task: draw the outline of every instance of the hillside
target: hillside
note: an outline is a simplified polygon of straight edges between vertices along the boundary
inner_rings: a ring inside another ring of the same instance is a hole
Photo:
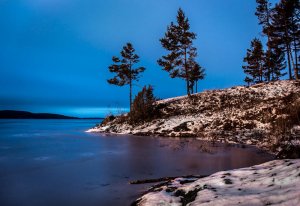
[[[167,99],[155,102],[158,109],[159,117],[146,122],[141,122],[134,125],[129,124],[126,120],[127,114],[116,117],[109,117],[100,125],[88,131],[91,132],[98,132],[143,135],[181,137],[198,137],[204,139],[233,143],[251,144],[263,148],[280,150],[280,146],[286,142],[298,144],[300,137],[300,82],[286,80],[267,83],[263,83],[248,87],[240,86],[222,90],[210,90],[195,94],[190,97],[185,96]]]
[[[56,114],[44,113],[34,113],[23,111],[7,110],[4,110],[0,111],[0,119],[78,119],[74,117],[72,117]]]

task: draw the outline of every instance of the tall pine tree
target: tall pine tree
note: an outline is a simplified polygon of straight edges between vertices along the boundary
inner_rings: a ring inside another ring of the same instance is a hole
[[[284,71],[286,67],[285,55],[283,50],[279,47],[274,47],[270,50],[267,50],[265,56],[269,56],[267,57],[269,58],[265,59],[265,64],[269,64],[268,65],[270,69],[267,71],[271,73],[267,74],[270,78],[271,81],[276,81],[287,74],[285,71],[284,73]],[[269,63],[266,62],[269,61]]]
[[[245,80],[248,84],[260,83],[263,82],[263,78],[265,71],[264,59],[265,57],[263,49],[263,45],[259,39],[255,38],[251,43],[251,48],[247,50],[247,53],[245,59],[244,57],[244,62],[247,64],[243,66],[244,72],[248,75]]]
[[[191,94],[193,94],[195,91],[197,94],[198,90],[198,81],[204,79],[205,75],[205,69],[200,66],[196,61],[195,58],[197,57],[197,53],[195,48],[193,49],[192,49],[188,52],[189,56],[188,61],[187,59],[187,64],[189,68],[188,70],[189,72],[189,89]]]
[[[110,66],[109,67],[109,71],[113,73],[116,73],[116,76],[111,79],[107,80],[109,84],[113,84],[119,86],[129,85],[130,112],[131,111],[132,103],[132,90],[133,82],[139,80],[140,73],[144,72],[145,68],[144,67],[140,67],[134,68],[133,66],[139,62],[139,57],[136,53],[135,55],[135,50],[132,45],[131,43],[127,43],[123,48],[121,52],[121,58],[113,56],[112,61],[115,63]]]
[[[196,49],[193,45],[193,42],[196,38],[196,34],[190,31],[190,26],[188,18],[185,15],[182,9],[179,9],[177,16],[177,24],[172,23],[168,27],[166,32],[164,38],[160,39],[161,44],[164,48],[170,52],[170,53],[164,56],[158,60],[158,64],[163,67],[164,70],[170,73],[171,78],[183,78],[186,82],[186,88],[188,96],[191,92],[192,76],[192,69],[201,69],[201,67],[194,67],[196,54]]]
[[[300,74],[299,72],[300,68],[299,63],[298,53],[300,49],[300,4],[299,0],[292,0],[290,8],[291,8],[291,23],[292,23],[290,32],[293,40],[292,41],[292,48],[294,52],[294,56],[295,62],[294,68],[295,78],[298,79],[300,78]]]
[[[284,48],[287,57],[289,77],[291,79],[295,78],[299,80],[298,71],[298,67],[297,63],[294,63],[294,59],[296,59],[298,49],[297,48],[297,41],[299,41],[299,14],[297,14],[297,7],[299,7],[299,3],[298,0],[280,0],[280,2],[274,6],[276,7],[272,10],[271,21],[271,32],[272,30],[271,36],[276,39],[276,43],[277,43],[279,47]],[[292,53],[293,47],[293,43],[294,47],[295,53],[294,58]],[[292,65],[294,69],[294,76],[292,70]],[[298,24],[297,20],[298,18]]]
[[[259,23],[263,28],[263,34],[267,36],[268,40],[267,47],[268,45],[268,51],[271,51],[270,45],[271,19],[271,13],[272,9],[271,8],[272,4],[268,1],[270,0],[256,0],[257,4],[257,6],[255,14],[258,17]],[[266,52],[266,57],[265,55],[266,61],[266,68],[267,72],[266,73],[267,75],[265,76],[267,81],[270,81],[271,67],[271,59],[270,52]]]

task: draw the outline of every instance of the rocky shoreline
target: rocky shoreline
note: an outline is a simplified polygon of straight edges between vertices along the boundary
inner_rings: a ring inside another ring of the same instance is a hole
[[[112,116],[108,117],[99,125],[86,132],[95,132],[121,134],[129,134],[142,136],[189,137],[196,137],[204,140],[231,143],[253,145],[274,154],[281,158],[300,158],[300,81],[294,81],[286,80],[259,84],[249,87],[234,87],[229,89],[205,91],[189,97],[185,96],[158,101],[155,105],[158,109],[159,118],[154,118],[149,121],[132,124],[127,121],[128,113],[116,117]],[[208,177],[200,178],[193,177],[189,178],[183,177],[165,181],[153,187],[133,204],[141,206],[166,205],[274,205],[300,205],[300,160],[286,160],[272,161],[258,166],[216,173]]]
[[[293,80],[284,80],[267,83],[263,83],[248,87],[239,86],[221,90],[210,90],[195,94],[190,97],[185,96],[167,99],[156,102],[156,106],[158,109],[159,117],[146,122],[140,122],[133,125],[126,121],[127,113],[116,117],[111,116],[105,119],[100,125],[87,131],[90,132],[97,132],[121,134],[130,134],[144,136],[188,137],[199,137],[204,140],[253,145],[273,153],[278,153],[285,147],[291,145],[300,145],[300,82]]]

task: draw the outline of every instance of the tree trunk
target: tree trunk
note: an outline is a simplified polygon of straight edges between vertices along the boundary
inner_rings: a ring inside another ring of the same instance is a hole
[[[267,77],[267,81],[269,82],[271,78],[271,74],[270,61],[270,53],[271,49],[270,42],[270,17],[269,8],[267,8],[267,23],[268,29],[267,33],[268,39],[268,52],[269,50],[267,57],[266,56],[268,64],[267,65],[267,73],[268,71]]]
[[[189,79],[188,75],[187,60],[187,50],[188,49],[184,48],[184,64],[186,76],[186,81],[187,91],[187,95],[190,96],[190,90]]]
[[[267,58],[266,56],[267,60],[268,63],[267,64],[267,81],[270,82],[271,76],[270,60],[270,54],[271,48],[269,44],[269,42],[268,44],[268,51],[270,52],[267,52]],[[268,36],[268,42],[271,41],[270,40],[269,33]]]
[[[130,90],[129,99],[130,97],[130,113],[132,109],[132,66],[130,62],[130,78],[129,82]]]
[[[284,31],[285,37],[284,36],[285,41],[286,49],[288,60],[288,65],[289,75],[289,79],[292,80],[293,78],[292,74],[291,61],[292,61],[291,57],[291,53],[290,42],[288,42],[289,35],[286,27],[285,25],[285,29]],[[285,24],[286,26],[287,24],[287,22],[285,22]]]
[[[295,38],[294,36],[294,38],[294,48],[295,62],[294,71],[296,80],[299,80],[299,76],[298,69],[299,71],[298,63],[297,52],[298,54],[297,50],[298,52],[296,43]]]
[[[263,64],[261,61],[259,64],[260,68],[259,73],[259,83],[263,82]]]
[[[130,111],[131,113],[132,105],[132,82],[130,79],[130,98],[129,96],[130,100]]]
[[[195,82],[193,82],[192,86],[191,84],[192,94],[196,93],[195,92],[194,87]]]
[[[298,64],[298,60],[297,55],[298,53],[297,50],[298,52],[297,48],[297,44],[296,40],[295,33],[293,33],[293,38],[294,50],[295,60],[294,71],[296,80],[300,79],[299,78],[299,74],[298,71],[299,69]],[[295,23],[293,17],[292,20],[293,24]]]
[[[291,64],[290,53],[288,43],[286,43],[286,47],[287,53],[288,64],[289,78],[291,81],[293,79],[292,75]]]

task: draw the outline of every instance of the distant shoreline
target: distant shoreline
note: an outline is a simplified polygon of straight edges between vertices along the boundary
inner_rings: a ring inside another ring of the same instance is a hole
[[[61,119],[63,120],[68,119],[72,120],[97,119],[105,119],[103,118],[90,117],[84,118],[74,117],[57,114],[47,113],[34,113],[26,111],[8,110],[0,110],[0,119]]]

